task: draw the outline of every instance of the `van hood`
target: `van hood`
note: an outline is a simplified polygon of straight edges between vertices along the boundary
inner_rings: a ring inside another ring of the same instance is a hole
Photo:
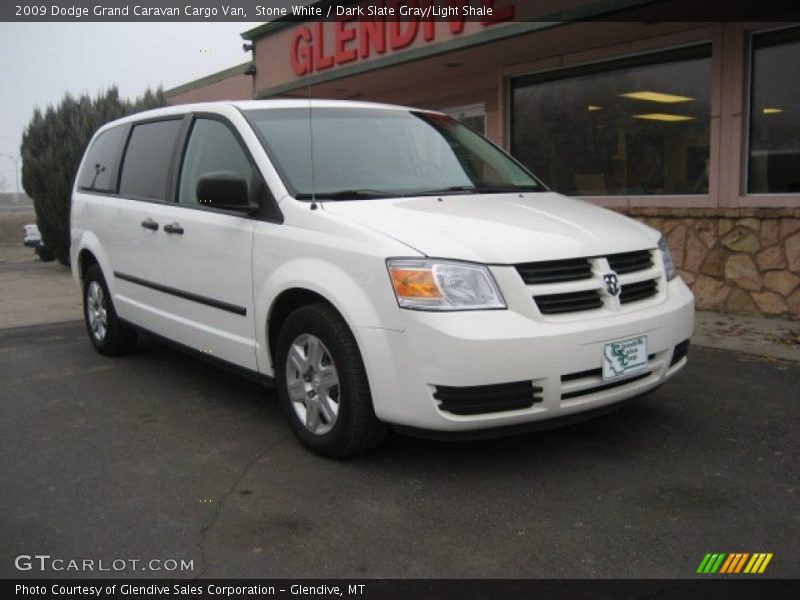
[[[430,257],[447,258],[494,264],[507,264],[609,254],[655,248],[659,237],[658,232],[631,219],[581,200],[549,192],[518,194],[451,195],[392,199],[324,202],[323,208],[326,212],[363,225],[397,240]]]

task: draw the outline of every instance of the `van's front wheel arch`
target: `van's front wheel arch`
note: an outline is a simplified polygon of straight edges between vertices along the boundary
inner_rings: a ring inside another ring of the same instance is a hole
[[[376,445],[384,438],[386,427],[375,416],[367,375],[357,343],[348,325],[334,308],[324,303],[315,303],[298,308],[287,317],[279,332],[275,354],[276,385],[280,402],[294,432],[303,444],[316,453],[330,457],[339,458],[358,453]]]

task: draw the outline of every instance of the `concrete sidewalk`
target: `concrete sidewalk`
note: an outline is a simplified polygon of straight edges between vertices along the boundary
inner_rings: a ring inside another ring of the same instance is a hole
[[[82,319],[81,296],[71,277],[69,269],[55,262],[42,263],[33,259],[33,250],[21,248],[0,248],[0,329]],[[706,312],[697,312],[695,335],[692,339],[692,345],[735,351],[775,359],[800,361],[800,322],[779,318],[753,317]]]
[[[82,319],[81,295],[71,275],[70,269],[56,262],[46,263],[30,260],[23,262],[0,262],[0,329],[77,320]],[[32,255],[32,249],[25,249]]]
[[[696,314],[696,326],[692,344],[699,346],[740,352],[770,358],[800,362],[800,322],[786,319],[724,314],[699,310]]]

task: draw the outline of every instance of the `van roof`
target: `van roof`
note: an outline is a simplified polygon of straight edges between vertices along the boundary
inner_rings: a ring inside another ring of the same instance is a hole
[[[396,110],[411,110],[411,107],[362,101],[297,98],[274,98],[276,99],[229,101],[221,101],[185,104],[170,106],[139,112],[111,122],[103,126],[101,130],[116,125],[150,119],[154,119],[193,112],[201,112],[224,107],[233,107],[243,110],[291,108],[296,107],[310,107],[325,108],[335,107],[350,108]]]

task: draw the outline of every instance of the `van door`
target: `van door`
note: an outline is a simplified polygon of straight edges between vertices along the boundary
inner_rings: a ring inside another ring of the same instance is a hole
[[[242,175],[248,182],[253,180],[255,166],[232,126],[220,118],[212,116],[197,116],[192,122],[177,179],[177,203],[171,205],[163,229],[164,246],[163,261],[165,288],[171,293],[167,305],[176,325],[170,338],[215,357],[255,371],[256,366],[252,278],[252,250],[255,220],[245,214],[216,210],[199,204],[196,193],[198,179],[204,174],[225,171]]]
[[[163,294],[160,290],[163,285],[162,252],[164,239],[161,229],[167,218],[165,213],[173,158],[180,131],[182,116],[172,119],[145,122],[134,125],[129,136],[123,159],[119,185],[119,196],[108,200],[106,205],[105,226],[99,235],[102,247],[106,249],[113,272],[104,274],[109,282],[113,279],[114,305],[122,318],[160,334],[163,317],[158,310]]]

